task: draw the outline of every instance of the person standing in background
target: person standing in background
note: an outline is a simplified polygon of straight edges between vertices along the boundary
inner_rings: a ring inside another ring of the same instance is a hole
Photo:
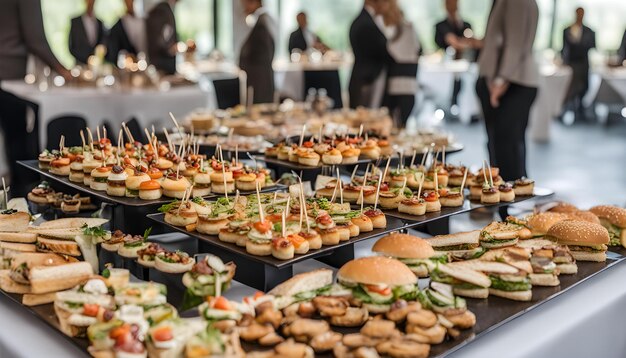
[[[290,54],[296,49],[304,52],[311,48],[324,52],[329,48],[324,45],[316,34],[309,30],[307,16],[305,12],[299,12],[296,17],[299,28],[290,34],[288,45],[288,49]]]
[[[69,81],[72,77],[67,69],[61,65],[52,52],[47,41],[44,30],[40,0],[3,0],[0,15],[0,126],[4,139],[4,150],[9,164],[11,192],[12,196],[25,196],[32,187],[32,183],[38,180],[38,175],[18,166],[16,161],[35,158],[39,155],[38,136],[38,124],[29,127],[27,117],[27,105],[25,101],[2,89],[2,81],[23,79],[26,74],[28,56],[33,55],[41,60],[54,71]]]
[[[247,86],[252,88],[252,97],[253,103],[271,103],[274,99],[274,72],[272,66],[275,50],[275,41],[276,29],[274,21],[267,12],[261,0],[241,0],[246,17],[246,23],[251,29],[240,50],[239,59],[239,66],[247,75]]]
[[[105,44],[107,33],[102,21],[95,17],[94,10],[95,0],[85,0],[86,8],[85,13],[80,16],[71,19],[71,24],[69,36],[69,51],[79,64],[87,64],[88,59],[94,52],[97,45]]]
[[[625,30],[621,41],[620,46],[617,52],[618,58],[618,64],[622,66],[626,66],[626,30]]]
[[[392,59],[388,69],[386,92],[384,104],[389,110],[395,124],[398,129],[404,128],[415,104],[415,97],[418,89],[417,78],[418,61],[421,49],[417,34],[412,24],[404,18],[403,14],[396,0],[390,0],[388,9],[383,15],[385,26],[385,35],[388,39],[387,47]]]
[[[445,51],[450,47],[454,50],[454,60],[462,59],[465,51],[473,48],[476,43],[467,37],[469,31],[471,31],[471,25],[460,17],[458,10],[458,0],[445,0],[445,6],[447,15],[445,19],[435,25],[435,42],[438,47]],[[454,79],[452,96],[450,106],[451,111],[453,115],[458,115],[458,96],[461,89],[461,78],[456,74]]]
[[[157,70],[169,75],[176,73],[176,59],[178,38],[174,10],[177,0],[166,0],[154,6],[147,16],[146,23],[146,29],[148,58],[150,63],[155,66]]]
[[[372,108],[380,107],[384,93],[387,68],[391,59],[387,47],[387,39],[383,33],[384,25],[381,15],[381,8],[388,0],[365,0],[363,9],[351,25],[349,33],[350,42],[354,55],[354,61],[349,84],[350,107],[355,108],[360,106]]]
[[[482,107],[488,139],[488,148],[491,164],[500,168],[501,175],[505,181],[511,181],[527,175],[526,168],[526,152],[525,135],[531,107],[537,94],[539,78],[538,68],[533,57],[533,45],[538,23],[538,7],[535,0],[497,0],[493,6],[488,22],[481,52],[478,60],[479,70],[479,78],[476,85],[476,90]]]
[[[135,57],[141,52],[146,53],[147,46],[146,37],[145,21],[135,13],[134,6],[134,0],[125,0],[126,12],[110,30],[107,54],[107,60],[113,64],[117,64],[118,56],[122,51]]]
[[[585,95],[589,86],[589,61],[588,54],[591,49],[595,47],[595,32],[583,24],[584,14],[584,9],[580,7],[576,9],[576,19],[574,23],[563,31],[563,46],[561,53],[563,63],[572,69],[572,77],[566,98],[567,107],[573,107],[575,113],[584,116],[582,99]]]

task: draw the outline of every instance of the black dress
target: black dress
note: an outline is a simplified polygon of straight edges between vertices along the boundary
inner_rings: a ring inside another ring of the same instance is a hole
[[[247,75],[247,86],[252,87],[254,91],[253,103],[271,103],[274,98],[274,72],[272,66],[275,49],[275,44],[271,29],[271,20],[267,14],[261,14],[258,19],[241,48],[239,62],[239,66]]]

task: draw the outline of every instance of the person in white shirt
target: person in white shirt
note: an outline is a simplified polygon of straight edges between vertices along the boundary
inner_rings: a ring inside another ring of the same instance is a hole
[[[137,14],[134,9],[134,0],[125,0],[126,12],[110,30],[107,54],[107,59],[112,63],[117,64],[118,57],[121,52],[137,57],[138,53],[146,53],[147,49],[145,20]]]
[[[421,46],[412,23],[406,20],[396,0],[390,0],[389,8],[383,16],[385,27],[385,34],[388,40],[387,48],[392,59],[388,66],[386,93],[383,105],[388,108],[397,128],[404,128],[415,104],[415,96],[418,90],[417,77],[418,60],[421,50]]]
[[[97,45],[106,44],[107,31],[102,22],[94,15],[94,8],[95,0],[85,0],[86,8],[85,13],[80,16],[71,19],[71,23],[68,43],[70,52],[79,64],[86,64],[90,56],[94,54],[94,51]]]

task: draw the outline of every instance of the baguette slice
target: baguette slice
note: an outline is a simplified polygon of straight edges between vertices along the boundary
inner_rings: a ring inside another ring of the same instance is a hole
[[[281,296],[292,296],[299,293],[318,289],[332,284],[333,271],[329,269],[319,269],[307,272],[296,275],[279,285],[273,288],[269,293],[270,295]]]
[[[93,270],[90,264],[86,262],[76,262],[62,265],[46,267],[34,267],[30,269],[30,274],[31,292],[37,294],[46,293],[69,289],[79,284],[93,275]]]

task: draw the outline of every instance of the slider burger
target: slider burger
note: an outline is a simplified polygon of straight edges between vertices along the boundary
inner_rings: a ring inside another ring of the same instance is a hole
[[[77,155],[75,160],[71,162],[70,167],[70,171],[69,178],[70,182],[83,183],[84,179],[83,164],[84,157],[81,155]]]
[[[321,237],[319,233],[313,229],[312,229],[308,231],[307,232],[305,227],[304,230],[299,233],[298,235],[302,237],[309,242],[309,249],[319,249],[322,247],[323,243]]]
[[[436,254],[432,247],[427,241],[415,236],[397,233],[393,233],[378,240],[371,249],[373,251],[388,257],[397,259],[405,264],[414,272],[416,276],[421,278],[428,277],[429,270],[435,267],[436,263],[448,263],[448,254]]]
[[[198,220],[198,215],[196,211],[194,206],[191,202],[187,201],[183,203],[178,201],[175,201],[164,205],[159,208],[159,211],[165,213],[164,217],[164,221],[172,225],[176,226],[185,227],[189,225],[195,224]]]
[[[320,160],[320,155],[313,151],[303,151],[299,150],[295,153],[297,153],[298,159],[298,163],[307,166],[315,167],[319,164]]]
[[[192,197],[199,197],[208,196],[211,192],[211,175],[206,171],[199,171],[193,178],[193,186]]]
[[[259,256],[268,256],[272,254],[272,223],[267,220],[263,221],[258,221],[253,223],[252,227],[248,233],[248,240],[246,243],[246,251],[251,254]]]
[[[171,198],[181,199],[185,194],[186,190],[192,185],[183,175],[177,175],[174,171],[173,173],[168,174],[161,184],[162,190],[164,195]]]
[[[516,196],[529,196],[533,195],[534,189],[534,181],[530,179],[526,178],[523,178],[515,180],[514,185],[514,191]]]
[[[229,221],[227,225],[219,230],[218,236],[219,240],[225,242],[234,243],[240,246],[245,247],[248,239],[248,234],[251,228],[249,220],[245,219],[234,219],[236,220]]]
[[[53,153],[45,149],[38,157],[38,165],[39,169],[45,170],[49,170],[50,168],[50,164],[56,157]]]
[[[379,202],[380,206],[384,209],[397,209],[400,202],[404,200],[413,196],[413,193],[410,189],[406,188],[401,192],[401,188],[392,189],[387,191],[379,191]]]
[[[91,175],[91,181],[90,188],[94,190],[101,191],[107,191],[108,185],[108,178],[111,173],[111,167],[105,166],[100,166],[92,170]]]
[[[565,220],[557,223],[551,227],[546,235],[547,239],[554,241],[562,245],[567,245],[573,257],[578,261],[589,261],[602,262],[606,261],[607,244],[609,243],[610,239],[607,229],[600,225],[582,221]]]
[[[544,212],[542,213],[537,213],[530,216],[524,221],[511,217],[507,218],[508,221],[518,224],[521,224],[525,226],[520,231],[519,235],[520,239],[542,238],[552,226],[561,221],[569,219],[566,214],[555,212]]]
[[[192,268],[195,263],[194,259],[184,252],[178,250],[174,252],[167,252],[167,251],[158,253],[155,257],[155,268],[161,272],[170,273],[184,273],[192,269]]]
[[[115,165],[111,168],[111,172],[107,179],[107,187],[106,191],[108,195],[113,196],[120,197],[124,197],[126,192],[126,186],[125,182],[128,176],[123,167],[121,166]]]
[[[135,198],[139,196],[139,186],[144,182],[150,180],[150,176],[147,174],[138,170],[134,170],[132,175],[127,176],[125,183],[126,185],[126,197],[131,198]]]
[[[374,230],[373,223],[371,219],[366,215],[363,213],[359,213],[359,214],[351,218],[351,223],[357,226],[359,230],[359,234],[360,233],[370,232]]]
[[[509,183],[503,183],[498,186],[498,190],[500,194],[500,201],[503,202],[510,202],[514,201],[515,197],[515,191],[513,190],[513,186]]]
[[[326,213],[322,211],[315,219],[315,224],[320,235],[322,240],[323,245],[337,245],[341,240],[341,234],[337,228],[331,216]],[[348,235],[349,238],[349,232]]]
[[[323,152],[321,159],[324,164],[329,165],[336,165],[341,164],[343,159],[342,154],[338,149],[334,148],[332,148],[325,152]]]
[[[138,256],[137,261],[138,263],[145,267],[155,267],[155,263],[156,255],[160,253],[164,253],[166,250],[162,246],[157,243],[147,243],[149,244],[136,252]]]
[[[398,205],[398,210],[400,213],[404,213],[416,216],[420,216],[425,214],[427,205],[425,200],[416,196],[408,199],[402,200]]]
[[[439,200],[439,196],[437,192],[433,190],[431,191],[426,191],[422,194],[426,204],[426,212],[437,212],[441,211],[441,204]]]
[[[386,228],[387,224],[387,223],[385,215],[380,209],[366,208],[363,213],[365,215],[371,220],[373,228],[376,229],[382,229]]]
[[[150,179],[158,181],[160,183],[165,179],[162,171],[155,167],[150,167],[152,168],[149,168],[146,174],[150,177]],[[129,173],[130,176],[134,171],[134,170]]]
[[[156,200],[161,198],[162,194],[161,186],[157,180],[147,180],[149,181],[144,181],[139,184],[139,198],[143,200]]]
[[[459,207],[463,205],[464,201],[464,196],[461,192],[459,186],[458,188],[448,189],[439,189],[439,201],[442,207]]]
[[[348,289],[352,290],[353,299],[359,303],[371,313],[383,313],[389,311],[392,303],[403,296],[403,294],[412,293],[417,290],[417,278],[411,270],[404,264],[397,260],[385,257],[377,256],[379,257],[366,257],[353,260],[348,262],[341,267],[337,273],[337,279],[339,284]]]
[[[465,266],[457,265],[457,263],[447,265],[445,264],[438,264],[432,268],[430,274],[431,282],[441,283],[451,285],[453,294],[460,296],[472,298],[487,298],[489,294],[489,288],[491,284],[489,277],[469,265]],[[431,295],[430,300],[440,300],[444,297],[439,297],[436,293],[431,291]],[[477,260],[458,262],[463,263],[477,262]],[[511,269],[516,272],[514,268]]]
[[[189,180],[193,180],[195,176],[199,171],[198,169],[199,165],[200,164],[193,165],[189,163],[187,163],[182,171],[182,175]]]
[[[358,161],[360,153],[361,153],[360,149],[356,148],[349,148],[347,149],[346,149],[341,152],[342,158],[342,164],[354,164]]]
[[[483,185],[480,198],[481,203],[486,204],[496,204],[500,202],[500,193],[498,189],[495,185],[491,186]]]
[[[549,205],[549,207],[546,211],[552,212],[565,213],[571,213],[580,211],[580,209],[574,205],[569,203],[563,202],[553,202],[553,203],[545,205],[547,206]]]
[[[83,161],[83,185],[91,187],[92,177],[91,179],[91,174],[93,170],[101,166],[101,161],[96,160],[93,158],[89,159],[85,158]]]
[[[59,320],[59,327],[62,332],[70,337],[83,337],[87,332],[88,327],[104,319],[105,312],[108,310],[110,315],[115,308],[115,302],[113,298],[109,293],[109,287],[107,287],[106,279],[96,276],[70,290],[57,292],[54,302],[54,310],[56,315]]]
[[[271,252],[272,256],[280,260],[288,260],[294,258],[295,249],[293,244],[288,238],[284,237],[277,237],[272,239],[271,246]]]
[[[256,188],[256,183],[259,182],[259,187],[261,188],[265,185],[265,180],[258,180],[257,174],[253,172],[247,173],[244,172],[239,174],[235,174],[235,187],[240,190],[245,191],[254,191]]]
[[[333,272],[329,269],[322,268],[295,275],[272,289],[268,293],[268,295],[274,296],[274,305],[276,309],[281,310],[295,303],[309,301],[318,296],[327,294],[331,289],[333,281]]]
[[[66,157],[61,157],[51,161],[49,171],[52,175],[53,174],[61,176],[69,176],[70,174],[70,158]]]
[[[361,155],[365,158],[373,160],[376,160],[380,158],[381,154],[381,150],[375,140],[369,139],[363,145],[360,149],[361,151]]]
[[[481,246],[479,242],[481,231],[476,229],[475,231],[463,232],[453,234],[436,236],[428,240],[437,254],[445,254],[449,253],[454,260],[465,260],[474,259],[480,257],[485,251]]]
[[[598,217],[602,225],[608,230],[610,238],[609,246],[620,246],[626,247],[626,209],[614,206],[603,205],[599,206],[591,207],[590,211]]]
[[[483,229],[480,234],[480,245],[486,249],[503,248],[501,247],[513,246],[518,243],[519,233],[522,227],[516,224],[507,222],[493,222]]]

